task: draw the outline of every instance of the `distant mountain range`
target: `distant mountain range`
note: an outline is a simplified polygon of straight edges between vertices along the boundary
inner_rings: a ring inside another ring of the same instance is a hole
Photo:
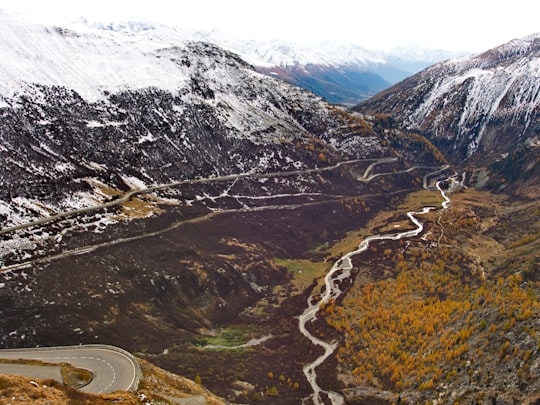
[[[324,98],[331,103],[351,106],[374,95],[413,74],[439,61],[463,55],[465,53],[430,49],[416,46],[400,47],[385,51],[370,50],[355,44],[330,41],[305,45],[284,41],[265,41],[243,40],[229,35],[218,30],[208,31],[190,31],[148,22],[131,21],[89,24],[85,21],[81,21],[82,25],[90,28],[128,33],[146,32],[148,36],[166,37],[171,40],[194,40],[212,43],[239,55],[260,72],[286,81],[308,90]]]

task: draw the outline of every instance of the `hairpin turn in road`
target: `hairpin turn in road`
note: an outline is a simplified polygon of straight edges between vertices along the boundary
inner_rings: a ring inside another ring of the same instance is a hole
[[[93,373],[93,379],[80,390],[98,394],[118,391],[137,390],[140,374],[140,369],[138,363],[132,355],[124,350],[113,346],[101,345],[81,345],[74,346],[4,350],[0,350],[0,359],[12,359],[37,360],[49,363],[68,363],[75,367],[87,369]],[[48,367],[16,364],[18,365],[0,364],[0,373],[21,375],[32,378],[46,378],[58,379],[58,369],[54,367]]]

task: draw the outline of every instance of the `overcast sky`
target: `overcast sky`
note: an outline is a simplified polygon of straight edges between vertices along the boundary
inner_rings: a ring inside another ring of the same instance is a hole
[[[264,0],[90,0],[0,0],[0,8],[12,10],[31,15],[32,19],[45,23],[60,24],[73,21],[82,16],[91,21],[106,21],[132,19],[153,20],[186,28],[207,29],[219,29],[245,39],[283,39],[301,43],[334,40],[358,44],[370,49],[381,49],[414,44],[435,48],[451,50],[483,51],[513,39],[523,37],[540,31],[540,6],[538,0],[454,0],[445,2],[433,0]]]

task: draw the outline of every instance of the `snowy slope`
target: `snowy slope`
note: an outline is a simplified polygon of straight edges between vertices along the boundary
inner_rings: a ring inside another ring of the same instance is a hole
[[[345,44],[333,42],[328,42],[310,45],[301,45],[279,41],[257,42],[251,41],[241,44],[237,47],[232,43],[210,36],[209,40],[238,53],[245,59],[254,65],[263,67],[276,66],[305,65],[313,64],[325,66],[360,65],[367,66],[374,64],[386,64],[385,60],[375,52],[371,52],[359,46],[352,44]]]
[[[0,13],[0,190],[0,227],[16,225],[55,212],[92,205],[107,198],[102,188],[118,190],[191,178],[250,172],[268,172],[313,167],[322,164],[318,155],[296,145],[315,141],[332,149],[336,159],[379,155],[382,148],[377,138],[358,137],[356,132],[342,122],[344,111],[332,107],[311,93],[259,73],[237,56],[214,45],[202,42],[180,41],[175,30],[93,30],[85,28],[76,31],[40,26]]]
[[[148,39],[142,36],[119,35],[109,32],[76,32],[64,29],[46,27],[26,22],[0,10],[0,73],[0,94],[4,99],[25,91],[33,83],[65,86],[75,90],[83,97],[94,100],[103,97],[103,92],[129,88],[140,88],[153,86],[162,89],[171,90],[185,85],[187,75],[183,67],[166,58],[160,58],[158,54],[159,50],[172,45],[163,41]]]
[[[101,100],[105,93],[126,89],[153,87],[169,91],[186,87],[190,75],[189,68],[162,55],[168,49],[182,50],[188,41],[196,40],[212,43],[236,53],[253,65],[260,66],[285,66],[312,65],[336,69],[346,66],[353,66],[363,73],[374,66],[386,66],[383,58],[358,46],[327,43],[312,47],[306,47],[278,42],[267,42],[241,41],[217,31],[207,32],[195,31],[189,32],[176,28],[148,22],[122,22],[106,24],[74,24],[70,29],[46,27],[29,23],[10,14],[0,11],[0,23],[2,27],[0,34],[0,102],[18,93],[24,93],[35,83],[64,86],[74,90],[87,100]],[[371,94],[389,85],[380,78],[381,83]]]
[[[404,63],[415,63],[424,67],[443,60],[461,56],[465,53],[430,49],[419,46],[403,46],[389,50],[370,50],[353,43],[333,41],[327,41],[305,44],[301,44],[290,41],[278,40],[259,41],[239,38],[219,30],[204,31],[200,30],[185,30],[180,27],[173,27],[150,21],[126,21],[115,21],[107,23],[99,22],[90,23],[83,21],[79,24],[100,30],[134,33],[146,32],[150,36],[173,39],[194,40],[212,43],[237,54],[254,66],[263,67],[278,67],[314,64],[324,66],[342,66],[351,65],[368,67],[374,65],[389,65],[389,60],[400,61]]]
[[[194,40],[212,43],[239,55],[245,60],[255,66],[265,67],[316,64],[337,66],[350,64],[367,66],[371,64],[386,64],[385,60],[378,52],[370,51],[358,45],[334,42],[326,42],[306,45],[302,45],[292,42],[279,40],[263,41],[248,40],[235,37],[219,30],[206,31],[200,30],[185,30],[179,27],[172,27],[149,21],[117,21],[108,23],[98,22],[90,24],[84,21],[79,24],[74,25],[75,28],[83,25],[89,28],[106,31],[143,34],[153,38],[165,39],[170,41],[187,40]]]
[[[441,63],[427,69],[366,102],[359,107],[365,111],[391,113],[409,129],[423,131],[458,161],[467,158],[483,158],[490,154],[508,153],[538,135],[539,128],[540,90],[540,33],[525,38],[516,40],[475,56]]]
[[[398,70],[387,64],[383,58],[358,46],[329,43],[309,47],[296,44],[276,41],[262,42],[239,39],[217,30],[211,31],[189,31],[148,21],[125,21],[106,23],[90,23],[83,20],[71,26],[74,31],[82,30],[92,35],[118,36],[148,43],[151,47],[172,46],[190,41],[199,41],[211,43],[238,55],[256,68],[259,72],[288,82],[311,91],[333,103],[352,105],[388,87],[393,81],[386,80],[373,70],[379,70],[385,75],[388,71],[393,79],[406,77],[409,73]],[[139,84],[145,81],[134,80]],[[164,87],[159,82],[157,87]]]
[[[372,51],[355,44],[330,41],[302,45],[297,43],[280,40],[264,41],[246,40],[229,35],[219,30],[207,31],[194,30],[188,31],[178,27],[172,27],[148,21],[125,21],[106,23],[92,23],[82,22],[85,26],[100,30],[136,33],[161,40],[176,41],[188,39],[212,43],[239,55],[262,73],[281,79],[305,89],[309,90],[335,104],[353,105],[379,92],[434,63],[457,55],[439,50],[432,50],[419,47],[404,47],[389,51]]]

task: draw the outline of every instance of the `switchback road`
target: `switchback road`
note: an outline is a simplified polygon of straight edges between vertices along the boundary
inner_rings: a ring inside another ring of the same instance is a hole
[[[15,360],[19,359],[32,360],[37,360],[48,363],[68,363],[75,367],[86,369],[92,371],[94,377],[89,384],[80,389],[84,391],[98,394],[118,391],[137,390],[140,374],[139,366],[134,357],[129,353],[116,347],[103,345],[85,345],[83,346],[75,346],[4,350],[0,350],[0,359],[6,359]],[[33,378],[49,378],[58,380],[59,372],[58,367],[53,367],[18,364],[13,365],[5,363],[0,365],[0,373],[18,375]]]
[[[184,185],[188,185],[231,181],[248,178],[260,178],[281,177],[314,173],[319,173],[333,170],[342,166],[365,161],[373,161],[387,160],[390,158],[373,158],[371,159],[358,159],[339,162],[331,166],[316,168],[289,171],[266,173],[246,173],[196,179],[187,179],[165,184],[155,185],[144,188],[130,190],[118,198],[101,204],[58,213],[33,221],[5,228],[0,230],[0,235],[9,233],[34,226],[45,224],[59,219],[81,214],[93,212],[113,207],[124,203],[130,200],[134,196]]]

